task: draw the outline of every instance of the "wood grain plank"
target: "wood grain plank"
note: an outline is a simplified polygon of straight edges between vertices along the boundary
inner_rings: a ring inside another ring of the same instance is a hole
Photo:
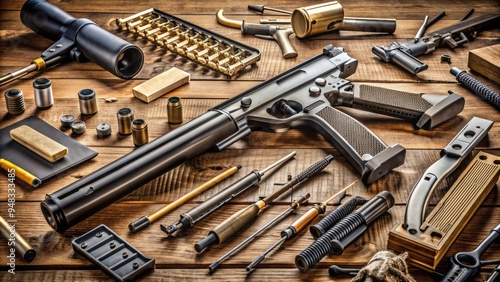
[[[30,264],[20,261],[15,263],[20,267],[37,268],[41,267],[46,268],[87,268],[92,264],[73,252],[70,241],[98,225],[104,223],[147,256],[155,258],[157,268],[181,268],[204,269],[212,262],[232,248],[284,209],[285,205],[274,205],[262,212],[255,222],[222,244],[213,246],[200,254],[196,254],[192,245],[205,237],[211,228],[245,205],[230,205],[222,211],[218,211],[187,232],[166,238],[157,223],[136,234],[129,233],[127,226],[130,220],[136,219],[138,212],[143,206],[135,203],[125,203],[115,204],[63,233],[56,233],[46,224],[40,212],[29,208],[31,203],[18,203],[16,217],[17,221],[16,229],[38,252],[37,258]],[[404,207],[397,205],[374,223],[365,234],[348,247],[341,256],[326,257],[318,264],[318,268],[325,268],[334,263],[356,267],[364,265],[377,251],[384,250],[389,230],[396,224],[401,223],[404,213]],[[500,207],[480,207],[476,213],[451,247],[440,265],[440,269],[446,269],[446,259],[456,252],[473,249],[497,224],[500,219]],[[304,213],[309,206],[305,206],[293,215],[274,226],[258,239],[226,261],[224,268],[241,268],[245,266],[280,237],[279,232],[284,229],[294,220]],[[263,268],[276,267],[294,269],[293,257],[315,240],[307,232],[303,233],[287,242],[277,251],[273,252],[262,264]],[[486,260],[495,258],[495,254],[500,250],[500,246],[494,245],[481,257]],[[160,223],[170,223],[177,219],[177,215],[170,214],[166,216]],[[0,252],[7,252],[7,244],[0,244]],[[3,203],[0,207],[5,208]]]

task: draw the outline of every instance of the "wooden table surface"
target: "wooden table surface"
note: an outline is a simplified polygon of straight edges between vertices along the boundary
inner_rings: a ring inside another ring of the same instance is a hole
[[[97,92],[99,112],[84,119],[87,124],[87,133],[71,137],[100,153],[97,157],[50,180],[35,189],[21,182],[16,182],[16,230],[38,251],[35,260],[29,264],[16,258],[15,275],[9,275],[6,256],[9,250],[6,240],[0,238],[0,281],[60,281],[109,280],[108,276],[72,250],[71,240],[104,223],[150,258],[156,258],[156,270],[144,277],[142,281],[177,280],[204,280],[227,281],[250,280],[333,280],[327,273],[327,267],[334,263],[344,267],[362,267],[378,251],[386,249],[389,229],[403,221],[406,201],[413,186],[425,170],[439,158],[439,152],[474,115],[495,121],[489,135],[476,149],[500,156],[500,113],[458,84],[449,71],[452,66],[467,70],[468,51],[500,43],[500,29],[485,31],[474,41],[454,50],[443,48],[420,58],[429,65],[429,69],[415,77],[392,65],[383,63],[371,53],[372,46],[388,44],[393,41],[413,38],[425,15],[432,16],[443,10],[448,14],[431,29],[436,29],[455,23],[472,7],[477,15],[489,12],[500,13],[499,0],[471,1],[436,1],[426,0],[404,1],[373,1],[363,0],[343,1],[346,16],[397,18],[397,31],[391,35],[340,31],[300,40],[291,35],[291,41],[299,53],[298,58],[284,60],[276,42],[241,35],[240,31],[216,24],[215,12],[222,7],[227,17],[255,22],[262,17],[247,10],[247,4],[264,4],[269,7],[289,9],[315,4],[322,1],[296,1],[292,0],[256,2],[248,1],[164,1],[74,0],[51,2],[77,18],[89,18],[105,29],[141,47],[145,54],[145,66],[136,80],[121,80],[92,63],[68,63],[24,78],[0,87],[2,93],[11,88],[24,90],[27,108],[22,115],[7,115],[3,94],[0,100],[0,129],[34,114],[60,130],[60,117],[67,113],[80,118],[77,95],[80,89],[91,88]],[[178,95],[183,101],[184,123],[198,116],[219,103],[318,54],[328,44],[343,47],[348,54],[359,61],[358,70],[349,80],[405,91],[444,94],[451,90],[465,97],[465,108],[459,115],[431,130],[415,130],[410,122],[353,110],[344,110],[367,126],[389,145],[400,144],[407,149],[406,163],[367,187],[359,183],[348,194],[370,198],[385,189],[394,194],[396,205],[373,224],[365,234],[346,249],[344,255],[326,257],[313,269],[306,273],[299,272],[294,264],[294,256],[314,241],[308,232],[303,232],[271,254],[254,272],[247,274],[244,267],[280,237],[279,232],[311,207],[360,177],[343,156],[319,135],[311,130],[292,130],[281,133],[254,132],[224,151],[206,153],[168,172],[61,234],[54,231],[45,221],[39,206],[45,195],[56,191],[134,150],[131,136],[118,136],[115,111],[127,106],[148,123],[150,141],[178,127],[167,124],[166,97],[147,104],[133,97],[132,88],[149,78],[153,70],[157,72],[174,66],[191,74],[191,82],[177,89],[167,96]],[[156,8],[261,50],[262,58],[255,66],[230,79],[199,66],[178,56],[156,49],[152,45],[118,30],[113,20],[118,17],[123,18],[148,8]],[[328,154],[333,154],[336,160],[321,173],[298,187],[294,194],[311,192],[309,203],[228,260],[211,276],[206,267],[288,206],[290,195],[282,197],[263,212],[253,224],[233,237],[201,254],[195,252],[192,245],[207,235],[209,230],[232,213],[277,189],[272,183],[285,181],[288,174],[294,175]],[[167,238],[158,226],[175,222],[181,214],[253,170],[262,168],[292,151],[297,151],[296,159],[265,179],[253,189],[213,214],[190,230]],[[53,42],[34,33],[21,23],[19,15],[23,0],[0,2],[0,75],[26,66]],[[456,252],[473,250],[500,221],[500,191],[495,187],[447,253],[437,270],[446,272],[448,258]],[[220,173],[221,170],[237,164],[244,166],[239,172],[165,216],[143,231],[133,234],[128,231],[128,224],[143,215],[149,215]],[[52,79],[55,102],[49,110],[36,109],[32,92],[32,81],[40,76]],[[7,175],[3,172],[0,176],[0,215],[7,217]],[[101,122],[111,123],[113,134],[105,139],[98,139],[94,128]],[[419,281],[431,281],[433,275],[410,266],[410,273]],[[499,259],[500,247],[498,242],[484,255],[483,259]],[[446,180],[433,197],[431,204],[435,204],[450,185]],[[500,86],[478,74],[473,74],[498,92]],[[492,269],[491,265],[483,268],[477,281],[486,278]],[[452,54],[452,64],[440,62],[441,54]],[[106,103],[104,98],[116,97],[118,102]],[[267,17],[280,17],[277,13],[266,12]]]

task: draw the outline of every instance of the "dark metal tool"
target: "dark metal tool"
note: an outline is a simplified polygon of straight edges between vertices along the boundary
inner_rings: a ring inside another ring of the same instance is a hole
[[[370,224],[391,208],[394,204],[394,197],[387,191],[382,191],[361,207],[344,218],[336,224],[327,232],[299,254],[295,258],[295,263],[297,267],[301,272],[305,272],[316,265],[324,256],[331,254],[339,255],[343,253],[344,249],[365,232]]]
[[[265,168],[261,170],[254,170],[244,177],[217,193],[209,199],[205,201],[188,211],[180,215],[180,220],[167,227],[161,224],[161,230],[170,235],[182,228],[185,230],[192,227],[197,223],[218,209],[255,185],[261,181],[263,176],[269,171],[281,166],[288,161],[295,157],[296,152],[293,152]]]
[[[264,260],[267,255],[278,246],[287,240],[292,238],[299,233],[315,218],[320,214],[324,214],[326,210],[327,205],[329,202],[345,193],[345,191],[351,187],[359,181],[355,181],[341,190],[339,191],[323,202],[315,205],[308,211],[298,219],[291,224],[291,225],[281,232],[281,239],[279,240],[260,255],[246,267],[247,272],[253,269]]]
[[[290,11],[285,10],[269,7],[267,7],[263,5],[248,5],[248,9],[259,13],[264,13],[264,10],[274,11],[277,12],[291,15],[293,13]]]
[[[282,220],[289,215],[294,211],[300,208],[302,203],[306,202],[310,195],[308,192],[291,203],[289,207],[256,231],[249,236],[235,247],[222,256],[213,263],[208,267],[210,273],[213,273],[218,266],[225,260],[245,246],[262,233],[274,225]]]
[[[224,221],[212,229],[206,237],[194,245],[196,252],[201,252],[209,246],[215,243],[220,244],[239,230],[249,224],[253,219],[257,217],[260,211],[274,201],[278,197],[296,185],[304,181],[318,173],[331,163],[334,159],[332,155],[328,155],[327,157],[315,163],[288,182],[278,190],[265,198],[256,202],[237,212],[232,215]]]
[[[480,256],[494,243],[500,238],[500,225],[499,225],[492,229],[490,233],[473,251],[469,252],[460,252],[453,255],[450,259],[452,266],[444,277],[441,281],[444,282],[463,282],[470,281],[479,271],[482,265],[488,264],[499,263],[500,260],[491,261],[485,262],[480,260]]]

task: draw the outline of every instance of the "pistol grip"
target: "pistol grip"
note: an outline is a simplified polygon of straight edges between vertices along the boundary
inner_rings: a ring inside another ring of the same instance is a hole
[[[273,37],[277,42],[282,52],[283,58],[286,59],[293,58],[297,57],[298,54],[296,50],[289,40],[289,36],[293,33],[293,31],[290,27],[289,29],[282,30],[278,30],[274,33]]]
[[[417,94],[363,84],[354,84],[352,107],[363,110],[396,117],[413,121],[417,128],[431,129],[441,123],[454,117],[463,110],[465,102],[464,98],[455,93],[448,95],[429,94],[423,93]]]
[[[405,157],[405,148],[397,144],[391,147],[389,147],[377,136],[369,129],[355,119],[344,113],[329,106],[325,106],[314,112],[312,119],[316,128],[335,148],[341,152],[344,156],[358,171],[361,175],[361,180],[367,185],[377,180],[388,173],[394,168],[403,164]]]

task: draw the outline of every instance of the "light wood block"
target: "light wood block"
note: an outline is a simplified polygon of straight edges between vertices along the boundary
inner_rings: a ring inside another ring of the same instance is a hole
[[[62,158],[68,154],[68,149],[64,146],[30,127],[25,124],[10,131],[11,138],[22,145],[45,159],[50,162],[54,162]]]
[[[478,49],[470,50],[469,52],[468,67],[472,70],[500,84],[500,44],[489,46]]]
[[[150,79],[139,85],[135,86],[132,90],[133,95],[144,102],[149,103],[154,100],[162,96],[180,86],[186,83],[189,83],[190,78],[190,74],[174,67]]]

